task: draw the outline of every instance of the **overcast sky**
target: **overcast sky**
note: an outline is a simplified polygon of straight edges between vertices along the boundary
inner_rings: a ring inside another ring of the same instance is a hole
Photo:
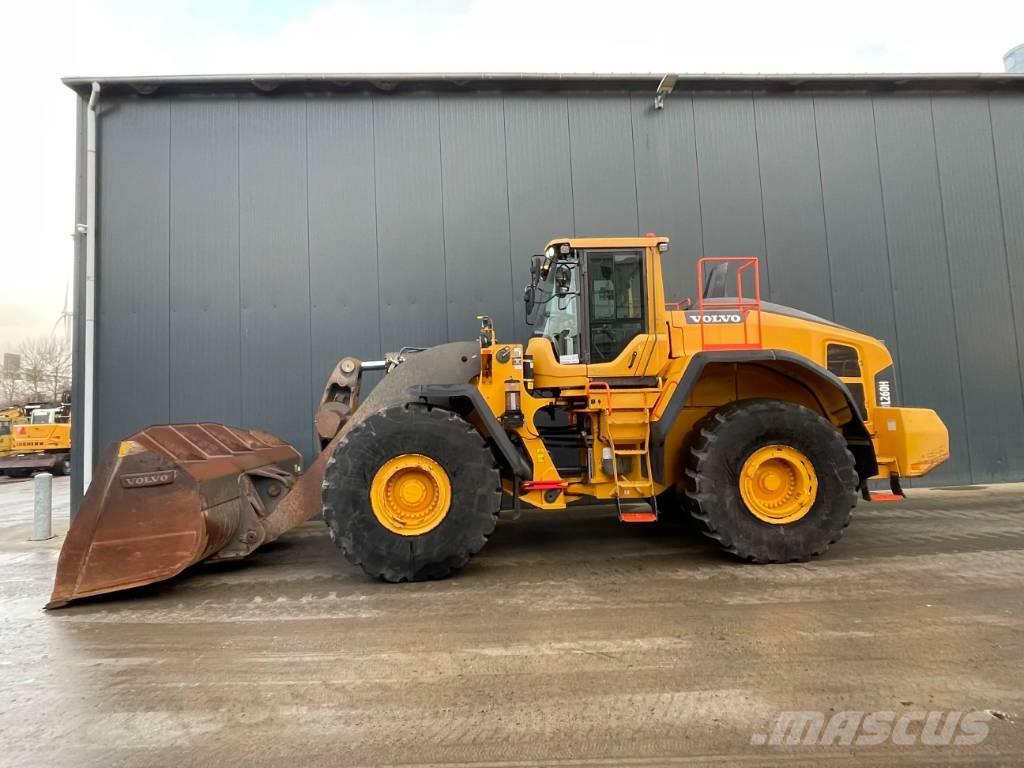
[[[61,312],[72,261],[74,96],[58,82],[60,76],[294,72],[732,72],[1001,72],[1003,52],[1024,40],[1024,0],[807,2],[675,2],[652,0],[440,0],[416,2],[356,0],[163,0],[29,0],[3,3],[0,13],[0,61],[4,75],[0,90],[0,145],[3,149],[0,191],[0,281],[0,351],[13,351],[24,336],[50,333]]]

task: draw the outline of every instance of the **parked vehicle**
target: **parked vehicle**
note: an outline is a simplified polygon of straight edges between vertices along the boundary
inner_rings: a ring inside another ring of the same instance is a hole
[[[15,477],[26,477],[35,472],[48,471],[56,475],[68,475],[71,470],[71,439],[70,396],[66,395],[63,403],[33,404],[25,407],[26,417],[21,422],[12,424],[10,449],[6,456],[0,456],[0,473]]]

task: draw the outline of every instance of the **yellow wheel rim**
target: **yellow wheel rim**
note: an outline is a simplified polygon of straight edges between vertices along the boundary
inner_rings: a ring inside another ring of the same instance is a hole
[[[420,454],[404,454],[388,460],[377,472],[372,481],[370,492],[372,510],[380,524],[392,532],[406,536],[421,535],[437,527],[445,517],[451,504],[451,485],[447,474],[437,461]]]
[[[758,449],[746,459],[740,473],[740,490],[742,498],[750,512],[759,519],[767,523],[781,525],[797,521],[804,517],[814,504],[817,491],[817,480],[813,465],[801,451],[782,445],[770,445]]]

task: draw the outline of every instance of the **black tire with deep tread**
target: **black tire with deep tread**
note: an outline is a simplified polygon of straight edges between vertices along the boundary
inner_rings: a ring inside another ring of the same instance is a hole
[[[350,562],[363,568],[366,574],[392,582],[415,581],[443,578],[464,566],[484,545],[495,526],[501,498],[500,476],[492,453],[475,427],[451,411],[411,403],[389,407],[368,416],[339,442],[327,464],[322,492],[323,514],[333,540]],[[417,536],[400,536],[381,525],[371,509],[370,488],[377,470],[392,457],[409,453],[424,454],[441,464],[451,480],[452,501],[448,512],[437,528]]]
[[[657,496],[658,518],[659,523],[687,530],[697,531],[701,529],[693,516],[693,512],[696,505],[684,492],[674,486],[671,486]]]
[[[670,486],[657,497],[659,512],[659,522],[663,521],[670,524],[677,524],[695,532],[703,532],[703,527],[696,518],[697,504],[688,494],[684,483]],[[697,433],[707,425],[710,416],[704,416],[695,423],[693,430]]]
[[[842,536],[858,499],[855,461],[843,437],[830,423],[808,408],[785,401],[758,399],[734,402],[715,412],[703,422],[687,456],[685,475],[686,494],[694,503],[692,513],[705,535],[717,542],[722,549],[742,559],[757,563],[776,563],[806,560],[823,553]],[[770,524],[759,519],[748,510],[741,497],[738,479],[743,462],[757,449],[770,444],[785,444],[802,451],[814,466],[818,484],[817,498],[804,518],[785,525]]]

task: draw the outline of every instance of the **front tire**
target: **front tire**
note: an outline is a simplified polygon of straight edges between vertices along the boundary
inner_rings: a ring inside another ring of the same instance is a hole
[[[493,455],[476,429],[453,412],[418,404],[391,406],[371,415],[357,425],[338,443],[327,465],[322,493],[324,518],[335,542],[347,559],[373,577],[392,582],[440,579],[463,567],[484,546],[496,523],[501,497],[500,477]]]
[[[800,562],[823,553],[842,536],[857,501],[858,478],[854,460],[842,435],[827,421],[810,409],[789,402],[770,400],[750,400],[733,403],[712,414],[702,426],[688,454],[685,478],[687,495],[694,503],[693,514],[706,536],[716,541],[722,549],[744,560],[760,563]]]

